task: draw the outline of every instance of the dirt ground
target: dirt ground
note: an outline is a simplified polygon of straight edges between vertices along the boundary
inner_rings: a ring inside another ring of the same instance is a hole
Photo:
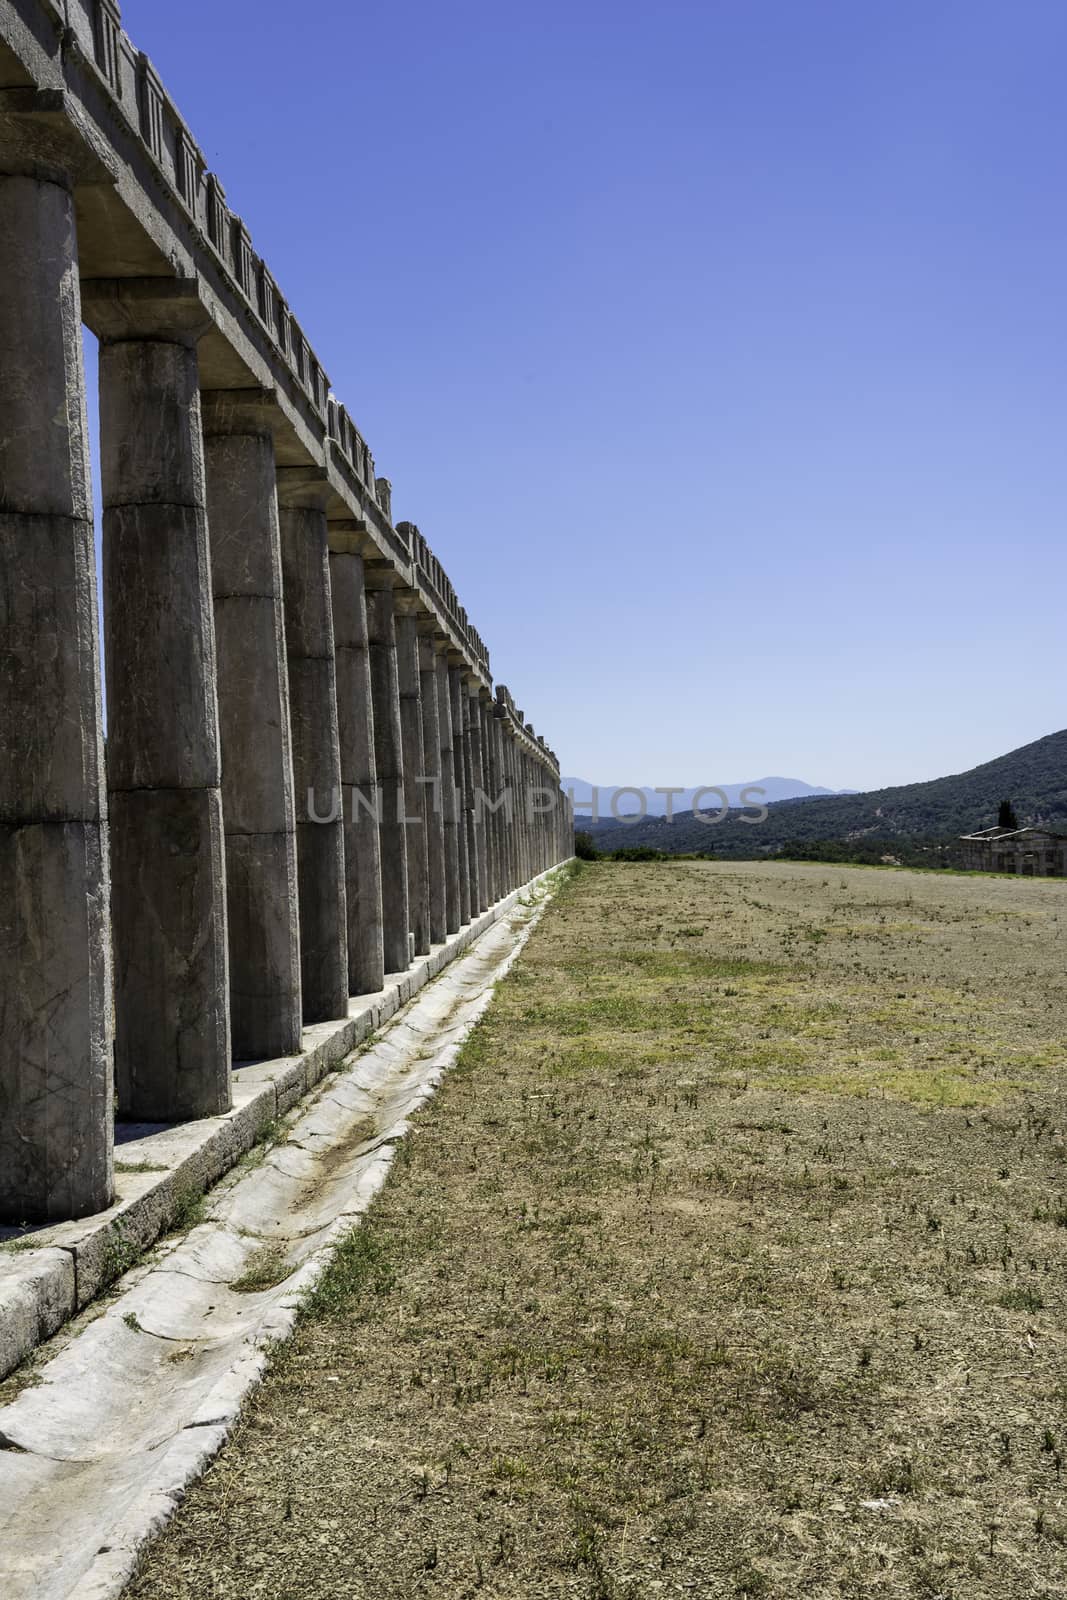
[[[1067,1576],[1067,883],[781,864],[678,863],[584,867],[549,910],[439,1095],[421,1116],[365,1226],[351,1237],[230,1444],[145,1559],[136,1600],[429,1597],[880,1596],[954,1600],[1062,1600]]]

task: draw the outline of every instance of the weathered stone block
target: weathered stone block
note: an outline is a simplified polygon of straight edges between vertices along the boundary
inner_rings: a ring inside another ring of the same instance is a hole
[[[226,878],[232,1055],[241,1060],[286,1056],[301,1048],[301,1017],[299,917],[295,834],[226,834]]]
[[[332,659],[303,659],[290,656],[288,666],[296,817],[299,824],[309,817],[308,790],[314,790],[314,815],[325,818],[334,805],[340,779],[335,667]]]
[[[0,276],[0,348],[5,376],[0,384],[0,506],[5,510],[89,519],[92,515],[89,488],[87,430],[81,348],[81,316],[73,196],[65,185],[28,176],[0,174],[0,235],[4,243],[3,270]]]
[[[98,821],[102,810],[102,757],[95,572],[92,525],[88,520],[49,515],[33,516],[0,510],[0,701],[0,819],[9,820]]]
[[[75,1274],[73,1257],[68,1251],[52,1248],[40,1248],[21,1254],[12,1254],[0,1259],[0,1379],[12,1370],[40,1343],[52,1336],[73,1313],[75,1308]]]
[[[178,505],[125,505],[104,510],[105,641],[109,722],[107,760],[109,789],[210,787],[220,783],[214,640],[206,517],[202,509]]]
[[[230,1050],[222,811],[217,789],[115,792],[111,797],[112,913],[115,932],[116,1055],[120,1115],[143,1120],[165,1121],[223,1113],[230,1105]]]
[[[384,980],[383,926],[380,846],[379,829],[372,812],[362,805],[353,787],[343,785],[345,879],[348,916],[349,995],[372,993],[381,988]],[[359,794],[372,805],[376,804],[376,793],[368,793],[364,787]]]
[[[303,1013],[304,1023],[311,1024],[347,1016],[348,972],[343,840],[340,825],[322,825],[311,822],[297,822],[297,837]]]
[[[118,343],[102,342],[99,353],[101,468],[105,507],[154,505],[203,507],[206,493],[196,347],[155,338],[136,338]]]
[[[0,826],[0,1113],[0,1218],[17,1223],[81,1216],[106,1207],[112,1196],[111,1126],[112,1122],[111,1004],[106,857],[100,824],[74,822]]]
[[[214,433],[205,439],[205,448],[213,585],[215,596],[236,595],[281,596],[281,578],[273,445],[270,436]]]
[[[291,656],[332,658],[333,642],[327,536],[325,514],[319,509],[288,506],[280,510],[280,523],[287,647]]]
[[[235,595],[214,600],[223,804],[227,834],[290,832],[295,823],[289,717],[289,695],[279,603],[270,597]]]

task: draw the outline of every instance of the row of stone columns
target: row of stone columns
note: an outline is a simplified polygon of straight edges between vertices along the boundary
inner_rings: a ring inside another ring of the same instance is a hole
[[[193,281],[113,279],[79,284],[72,191],[63,174],[32,165],[0,175],[0,228],[11,265],[0,288],[0,342],[15,378],[0,390],[0,607],[4,626],[0,819],[0,1218],[17,1222],[89,1214],[112,1200],[113,1061],[121,1116],[159,1123],[223,1113],[231,1104],[231,1062],[298,1052],[303,1026],[347,1016],[349,995],[367,993],[570,849],[556,823],[524,797],[555,778],[525,733],[514,727],[402,575],[376,554],[361,523],[330,519],[331,495],[322,469],[275,465],[272,396],[256,390],[200,392],[197,343],[209,325]],[[82,299],[99,343],[107,728],[105,796],[96,591],[81,345]]]

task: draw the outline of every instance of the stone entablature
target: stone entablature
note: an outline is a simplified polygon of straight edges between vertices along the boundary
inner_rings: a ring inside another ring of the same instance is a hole
[[[121,10],[117,0],[0,0],[0,42],[16,37],[16,19],[33,22],[35,13],[50,15],[58,48],[43,51],[41,86],[70,96],[61,108],[101,158],[106,169],[122,159],[108,127],[94,129],[81,121],[93,113],[92,96],[83,94],[88,73],[106,96],[106,112],[120,119],[137,142],[144,167],[135,174],[147,204],[152,204],[151,177],[161,182],[197,233],[192,252],[204,251],[222,275],[224,286],[245,326],[254,319],[257,342],[268,341],[270,362],[297,391],[303,407],[314,417],[322,447],[347,468],[387,528],[391,522],[391,485],[376,470],[371,450],[342,402],[333,394],[325,368],[265,261],[254,252],[248,227],[228,205],[220,176],[208,170],[202,151],[146,54],[138,49],[121,27]],[[446,576],[426,545],[426,551],[440,575],[433,597],[487,675],[488,655]],[[94,134],[102,134],[110,147],[102,151]]]

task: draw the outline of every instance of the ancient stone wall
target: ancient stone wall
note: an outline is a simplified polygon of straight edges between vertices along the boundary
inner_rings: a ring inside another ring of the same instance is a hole
[[[87,1216],[111,1203],[116,1084],[120,1118],[156,1123],[216,1115],[231,1106],[233,1061],[298,1053],[304,1027],[346,1016],[351,995],[370,993],[496,901],[571,853],[571,819],[554,755],[490,674],[488,652],[420,530],[392,520],[390,490],[293,311],[149,61],[123,32],[117,0],[0,0],[0,1220],[17,1223]],[[81,332],[83,320],[100,341],[106,761]]]

